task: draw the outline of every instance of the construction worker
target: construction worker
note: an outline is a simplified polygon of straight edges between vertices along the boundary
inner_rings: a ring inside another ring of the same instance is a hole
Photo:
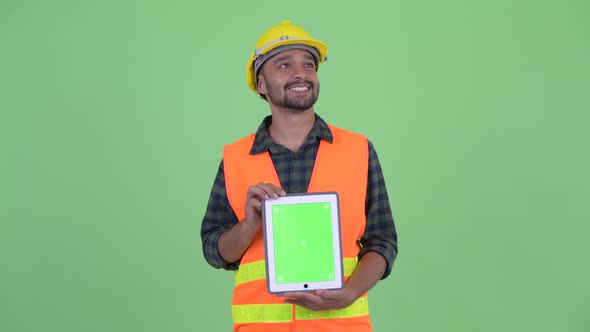
[[[246,77],[249,88],[267,101],[272,114],[263,120],[257,132],[224,147],[223,156],[211,193],[201,229],[204,256],[212,267],[235,271],[235,285],[232,307],[234,331],[318,331],[359,332],[372,330],[367,293],[372,286],[389,275],[397,253],[397,237],[381,167],[373,145],[364,136],[329,125],[315,112],[313,107],[319,95],[318,67],[327,59],[328,48],[326,44],[313,38],[299,26],[283,20],[262,34],[247,64]],[[286,293],[283,297],[268,293],[266,287],[261,212],[262,200],[273,199],[291,193],[319,192],[337,191],[340,199],[343,262],[346,283],[343,289]]]

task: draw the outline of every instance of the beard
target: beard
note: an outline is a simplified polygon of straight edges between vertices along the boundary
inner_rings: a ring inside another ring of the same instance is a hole
[[[316,91],[315,86],[310,80],[302,80],[304,81],[290,82],[283,87],[283,92],[282,96],[276,88],[267,82],[267,97],[272,104],[296,111],[304,111],[311,108],[314,105],[318,98],[319,92],[319,83]],[[308,84],[311,94],[307,97],[300,96],[292,97],[289,96],[289,89],[292,85],[303,83]]]

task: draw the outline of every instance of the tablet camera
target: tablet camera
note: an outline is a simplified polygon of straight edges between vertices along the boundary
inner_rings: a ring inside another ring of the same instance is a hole
[[[304,288],[308,289],[306,288],[308,288],[308,284],[304,284],[304,286],[303,284]]]

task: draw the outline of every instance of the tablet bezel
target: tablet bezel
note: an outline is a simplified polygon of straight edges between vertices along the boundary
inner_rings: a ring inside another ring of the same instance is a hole
[[[339,197],[337,192],[319,192],[317,193],[292,194],[274,199],[269,199],[263,200],[262,213],[265,253],[266,276],[267,290],[273,294],[280,294],[288,292],[307,292],[322,289],[341,289],[344,285],[343,264],[340,221],[340,216]],[[272,207],[279,205],[303,204],[308,203],[327,203],[331,204],[331,215],[332,241],[334,252],[334,280],[326,281],[299,282],[289,283],[278,283],[276,278],[275,263],[274,233],[273,230]]]

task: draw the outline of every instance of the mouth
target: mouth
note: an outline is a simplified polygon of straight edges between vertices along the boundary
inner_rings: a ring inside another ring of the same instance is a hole
[[[297,93],[303,93],[312,90],[313,86],[313,83],[305,81],[301,82],[296,82],[289,84],[286,85],[287,90]]]
[[[306,86],[302,87],[304,86],[300,87],[292,87],[288,89],[291,91],[298,92],[302,92],[310,90],[308,89],[310,88]]]

